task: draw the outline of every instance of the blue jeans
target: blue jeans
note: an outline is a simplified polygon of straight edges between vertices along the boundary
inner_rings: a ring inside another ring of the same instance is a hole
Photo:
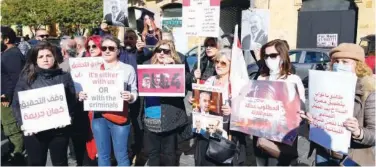
[[[98,166],[111,166],[111,137],[113,145],[115,157],[119,166],[130,166],[130,163],[128,155],[128,138],[130,131],[130,124],[124,125],[118,125],[113,123],[102,117],[98,118],[94,118],[92,122],[92,129],[96,145],[98,152]]]
[[[321,148],[317,148],[316,151],[316,155],[315,159],[316,163],[316,166],[339,166],[339,165],[341,161],[341,160],[333,158],[326,152]]]

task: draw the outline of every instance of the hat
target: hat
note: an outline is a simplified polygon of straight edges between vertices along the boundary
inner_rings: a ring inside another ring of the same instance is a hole
[[[341,43],[340,45],[334,48],[330,51],[330,57],[333,59],[341,58],[345,58],[357,60],[363,62],[365,62],[365,56],[364,49],[360,46],[356,44],[350,43]]]

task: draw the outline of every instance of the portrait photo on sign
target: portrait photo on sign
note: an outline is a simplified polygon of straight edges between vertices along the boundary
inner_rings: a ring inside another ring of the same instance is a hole
[[[299,111],[301,102],[296,88],[296,84],[291,83],[268,81],[251,81],[249,84],[242,88],[241,94],[232,100],[232,111],[230,125],[230,130],[239,131],[248,134],[291,145],[294,141],[297,135],[297,131],[300,121],[301,120],[297,111]]]
[[[210,137],[210,136],[214,137],[218,137],[223,136],[221,137],[227,138],[227,133],[223,128],[223,117],[219,116],[211,115],[203,115],[202,113],[194,112],[192,113],[193,125],[192,132],[203,136],[206,137]]]
[[[129,27],[128,18],[128,0],[103,0],[103,9],[104,19],[109,25],[120,26]]]
[[[204,114],[211,115],[222,116],[223,114],[221,110],[222,102],[222,97],[221,88],[208,85],[192,84],[193,94],[194,99],[193,102],[192,107],[192,111]]]
[[[167,66],[163,65],[139,65],[137,71],[138,79],[139,95],[142,96],[185,96],[185,70],[184,65],[171,65]]]
[[[268,35],[269,23],[270,15],[268,10],[262,9],[254,9],[250,10],[246,10],[242,12],[241,36],[242,46],[244,50],[255,50],[260,49],[263,45],[267,43],[268,39]]]

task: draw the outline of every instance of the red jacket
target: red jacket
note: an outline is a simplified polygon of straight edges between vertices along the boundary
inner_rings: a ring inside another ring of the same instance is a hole
[[[369,55],[369,56],[365,58],[365,62],[372,70],[374,74],[375,72],[375,55]]]

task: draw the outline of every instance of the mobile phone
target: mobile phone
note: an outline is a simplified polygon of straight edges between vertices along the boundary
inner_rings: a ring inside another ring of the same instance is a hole
[[[350,158],[348,156],[342,161],[341,165],[344,166],[361,166],[358,164]]]

